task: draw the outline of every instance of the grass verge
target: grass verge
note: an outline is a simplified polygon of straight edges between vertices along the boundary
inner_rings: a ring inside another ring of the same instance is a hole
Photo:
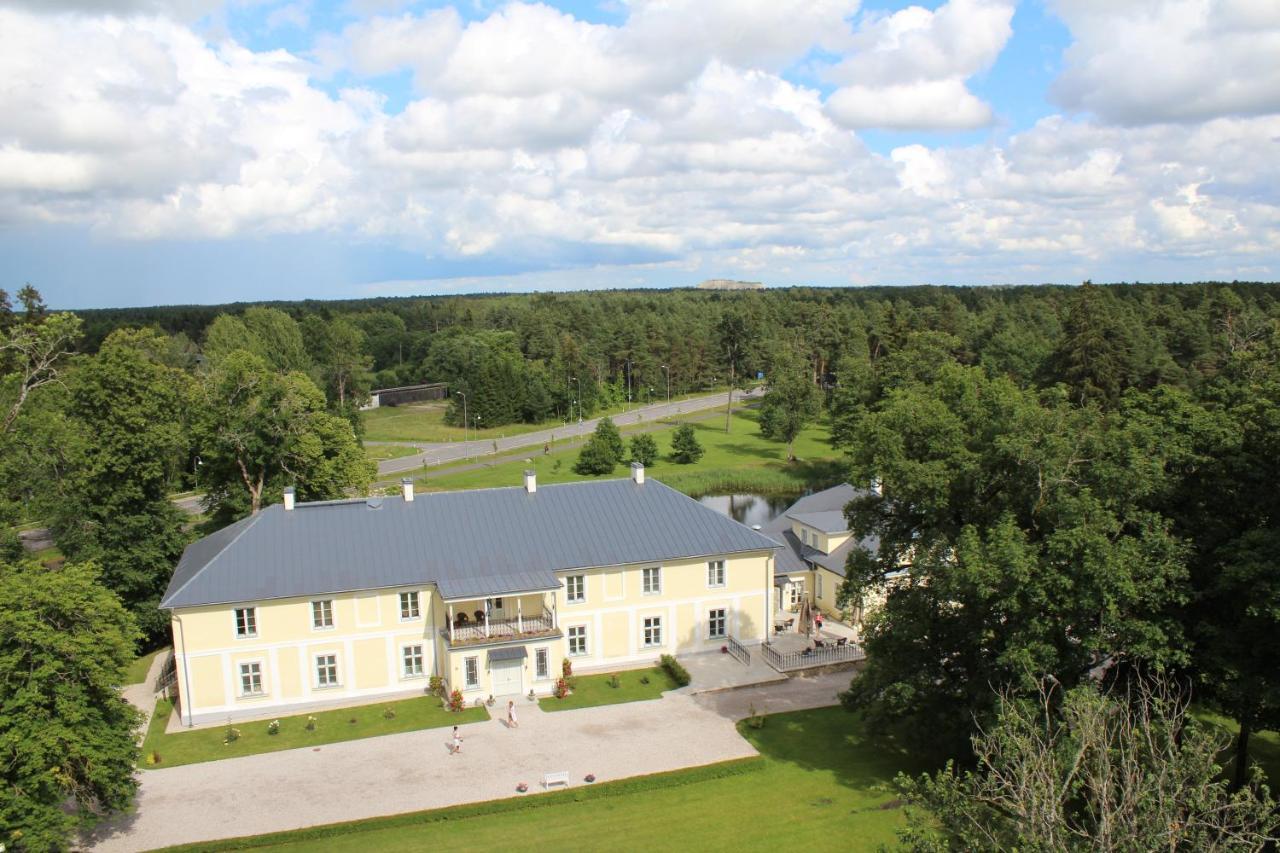
[[[420,452],[416,447],[403,445],[364,445],[365,458],[375,462],[411,456]]]
[[[436,727],[459,725],[488,719],[484,708],[469,708],[457,713],[441,708],[439,698],[424,696],[409,699],[280,718],[279,732],[272,736],[268,731],[269,721],[257,721],[232,724],[240,734],[234,741],[226,742],[227,726],[165,734],[165,730],[173,709],[170,702],[162,700],[158,703],[143,744],[144,760],[158,753],[160,761],[151,766],[161,768],[325,744]],[[308,717],[315,717],[315,730],[307,730]],[[388,709],[394,716],[386,716]]]
[[[657,699],[665,691],[674,689],[678,686],[666,671],[660,667],[611,673],[575,676],[570,679],[574,685],[573,692],[562,699],[547,697],[539,699],[539,707],[542,711],[553,712],[596,706]],[[616,677],[618,686],[614,688],[613,681]]]
[[[167,653],[169,649],[167,647],[136,657],[126,670],[124,684],[130,685],[143,683],[154,658],[163,652]]]
[[[439,847],[512,846],[513,840],[547,849],[582,849],[622,845],[625,849],[760,850],[830,849],[835,839],[844,850],[873,850],[893,843],[903,820],[891,783],[898,770],[914,774],[931,769],[906,755],[893,741],[838,707],[769,716],[758,731],[739,724],[739,731],[760,751],[762,757],[573,788],[567,791],[521,797],[171,849],[185,852],[245,849],[359,851],[394,853]]]
[[[1260,766],[1266,776],[1267,783],[1274,795],[1280,788],[1280,732],[1268,731],[1253,732],[1249,739],[1249,761]],[[1220,758],[1226,778],[1234,777],[1235,759],[1235,741],[1239,728],[1234,720],[1201,707],[1194,707],[1193,716],[1201,722],[1226,734],[1231,738]]]

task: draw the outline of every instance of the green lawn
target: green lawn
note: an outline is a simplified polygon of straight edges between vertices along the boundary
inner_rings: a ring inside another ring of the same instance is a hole
[[[392,407],[383,407],[361,412],[365,439],[379,441],[454,442],[465,440],[462,427],[446,425],[443,418],[448,404],[441,402]],[[554,419],[540,424],[514,423],[492,428],[480,424],[480,429],[467,428],[465,435],[468,440],[488,440],[562,426],[563,421]],[[591,417],[619,415],[640,406],[634,403],[629,407],[625,403],[592,413]],[[708,395],[722,389],[709,389],[680,395],[672,395],[672,402]]]
[[[830,446],[826,425],[812,425],[798,437],[795,448],[799,461],[788,465],[784,445],[760,437],[757,411],[745,409],[735,412],[730,433],[725,433],[723,416],[690,421],[706,454],[696,463],[682,466],[669,460],[672,423],[653,433],[662,456],[646,473],[673,487],[694,495],[733,491],[786,492],[831,485],[841,478],[837,455]],[[530,447],[529,463],[519,459],[468,471],[429,469],[415,473],[423,490],[454,490],[519,485],[522,471],[528,468],[535,470],[541,483],[555,483],[626,476],[626,467],[620,464],[612,474],[595,477],[576,474],[572,469],[578,455],[578,449],[558,451],[544,455]]]
[[[169,652],[167,647],[135,658],[126,671],[124,684],[140,684],[144,682],[148,671],[154,658],[162,652]]]
[[[1253,732],[1249,740],[1249,755],[1251,762],[1258,764],[1266,775],[1268,785],[1274,794],[1280,790],[1280,733],[1271,731]],[[1200,721],[1223,731],[1231,738],[1220,760],[1224,767],[1224,774],[1230,779],[1234,774],[1235,758],[1234,753],[1236,736],[1238,732],[1238,725],[1229,718],[1201,708],[1195,708],[1192,715]]]
[[[595,706],[656,699],[665,691],[674,689],[678,686],[662,666],[648,669],[632,670],[623,672],[571,677],[574,687],[571,694],[562,699],[547,697],[539,699],[539,707],[544,711],[553,712]],[[610,683],[616,675],[620,686],[614,688]],[[648,683],[643,683],[641,679],[647,679]]]
[[[356,707],[315,712],[315,731],[306,730],[308,714],[280,718],[279,734],[268,735],[268,721],[236,723],[240,736],[231,743],[224,743],[226,726],[168,734],[164,732],[172,711],[171,703],[161,700],[151,721],[143,746],[144,759],[158,751],[161,759],[156,767],[166,767],[398,733],[475,722],[489,718],[484,708],[470,708],[454,713],[441,708],[439,698],[423,696],[416,698]],[[383,715],[390,708],[395,716],[390,718]]]
[[[367,459],[375,462],[411,456],[420,452],[416,447],[403,445],[364,445],[364,452]]]
[[[769,716],[762,730],[740,729],[762,754],[760,758],[557,792],[247,839],[237,846],[225,841],[181,850],[265,849],[387,852],[431,849],[537,847],[544,850],[593,848],[715,850],[873,850],[892,843],[903,819],[890,783],[899,770],[915,773],[930,769],[915,762],[883,735],[865,728],[858,718],[836,707]]]

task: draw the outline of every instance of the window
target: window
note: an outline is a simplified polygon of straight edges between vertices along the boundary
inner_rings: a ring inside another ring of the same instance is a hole
[[[479,686],[478,664],[478,658],[473,656],[464,659],[464,679],[466,688],[475,688]]]
[[[239,668],[241,684],[241,696],[247,696],[261,695],[263,693],[261,664],[257,662],[240,664]]]
[[[648,595],[653,594],[657,594],[661,592],[661,569],[658,567],[651,567],[642,569],[642,589],[644,594]]]
[[[333,604],[332,600],[318,600],[312,602],[313,628],[318,629],[326,629],[334,627],[333,614]]]
[[[709,587],[723,587],[726,583],[725,563],[722,559],[708,562],[707,583]]]
[[[235,615],[236,636],[240,638],[249,638],[257,636],[256,625],[256,608],[236,608]]]
[[[416,590],[409,592],[402,592],[399,594],[400,612],[400,617],[402,621],[407,620],[411,620],[420,618],[419,600],[419,594]]]
[[[536,673],[536,679],[549,679],[549,656],[547,648],[539,648],[535,650]]]
[[[582,575],[576,575],[567,577],[567,601],[572,602],[581,602],[585,601],[585,577]]]
[[[573,626],[568,628],[569,650],[569,654],[575,656],[587,654],[586,626]]]
[[[335,653],[316,656],[317,678],[317,687],[323,687],[338,686],[338,673]]]
[[[710,610],[708,614],[708,638],[713,639],[724,638],[726,635],[726,610],[722,608]]]
[[[403,647],[403,674],[405,678],[419,677],[423,675],[423,647],[420,643]]]
[[[503,600],[501,597],[498,597],[490,599],[491,608],[495,610],[503,610]]]
[[[643,645],[647,647],[662,646],[662,636],[661,617],[646,617],[643,621]]]

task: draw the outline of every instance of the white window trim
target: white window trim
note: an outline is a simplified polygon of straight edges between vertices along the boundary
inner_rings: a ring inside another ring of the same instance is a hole
[[[257,608],[255,604],[251,606],[237,607],[232,608],[233,635],[238,640],[243,640],[256,639],[259,634],[258,629]],[[237,615],[237,611],[253,611],[253,631],[248,633],[240,634]]]
[[[336,627],[336,609],[334,599],[316,599],[311,601],[312,613],[312,631],[319,632],[335,631]],[[315,618],[316,614],[315,605],[324,601],[328,601],[330,605],[330,618],[331,624],[327,626],[317,626]]]
[[[422,612],[422,600],[421,591],[417,590],[406,590],[398,592],[397,603],[397,608],[400,623],[421,621],[423,619]],[[404,613],[405,609],[403,600],[403,596],[413,595],[416,596],[416,605],[417,615],[405,616]]]
[[[590,646],[588,626],[584,624],[566,626],[567,655],[571,657],[586,657],[590,655]],[[582,629],[582,634],[583,650],[579,652],[574,652],[571,634],[569,632],[576,628]]]
[[[551,680],[550,654],[550,649],[546,647],[535,648],[534,664],[534,681],[547,681]],[[537,667],[537,658],[539,653],[545,656],[547,664],[546,675],[539,675]]]
[[[340,654],[335,652],[313,654],[313,666],[312,677],[313,689],[320,690],[326,690],[337,689],[343,687],[342,669],[339,664]],[[319,669],[320,658],[333,657],[334,661],[335,679],[334,683],[320,684]]]
[[[641,569],[642,594],[648,596],[654,596],[663,594],[664,581],[662,566],[648,566]],[[653,571],[657,573],[657,590],[645,590],[645,573],[649,571]]]
[[[239,683],[240,689],[237,693],[237,699],[245,699],[250,700],[262,698],[269,696],[265,661],[258,659],[237,661],[237,679]],[[243,674],[240,667],[257,664],[259,668],[260,691],[255,693],[243,693]]]
[[[481,689],[480,678],[479,656],[472,655],[463,657],[462,673],[463,691],[472,691]],[[474,684],[467,684],[467,665],[468,661],[475,661],[475,668],[476,680]]]
[[[425,643],[409,643],[401,645],[401,654],[400,658],[401,668],[401,680],[412,680],[421,679],[426,677],[426,654]],[[421,659],[421,664],[420,671],[414,675],[406,671],[406,660],[407,656],[406,652],[410,649],[415,647],[419,649],[419,656]]]
[[[713,607],[707,609],[708,640],[721,640],[727,638],[728,634],[728,625],[729,607]],[[712,627],[715,621],[712,617],[712,613],[719,610],[723,615],[720,621],[721,627],[721,633],[717,634],[712,634]]]
[[[653,616],[642,617],[641,622],[641,647],[646,649],[651,648],[662,648],[664,645],[663,641],[664,635],[664,628],[661,614]],[[658,642],[650,642],[646,640],[646,633],[655,629],[656,627]],[[656,620],[656,625],[645,625],[651,620]]]
[[[711,560],[707,561],[706,569],[707,589],[722,589],[727,587],[727,561],[722,559],[720,560]],[[721,579],[719,583],[711,583],[712,565],[719,562]]]
[[[567,575],[565,581],[565,596],[567,605],[573,606],[585,604],[587,600],[587,578],[586,574],[579,574],[575,575]],[[581,598],[570,598],[570,578],[581,578]]]

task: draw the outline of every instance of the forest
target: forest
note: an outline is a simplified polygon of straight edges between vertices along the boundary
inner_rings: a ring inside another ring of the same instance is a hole
[[[198,534],[169,500],[173,491],[198,487],[205,496],[207,532],[259,510],[292,484],[304,501],[367,491],[376,473],[361,451],[359,407],[373,387],[445,381],[487,425],[540,421],[663,396],[766,378],[761,427],[789,442],[797,412],[826,421],[849,482],[870,489],[846,509],[853,530],[881,544],[850,559],[842,595],[848,603],[881,592],[886,602],[867,627],[868,668],[842,697],[846,706],[942,756],[969,757],[976,724],[997,715],[997,689],[1033,694],[1047,673],[1067,687],[1157,674],[1186,685],[1198,703],[1236,721],[1234,785],[1247,786],[1250,735],[1280,726],[1280,340],[1280,287],[1262,284],[1092,285],[1078,287],[791,289],[748,292],[640,291],[418,298],[58,312],[47,309],[34,287],[0,295],[0,569],[6,586],[34,585],[40,607],[98,633],[93,641],[115,651],[162,642],[168,620],[155,606],[184,547]],[[16,531],[35,522],[49,527],[70,568],[52,580],[21,553]],[[126,783],[100,783],[71,768],[77,797],[110,805],[127,800]],[[0,618],[11,672],[47,653],[14,639],[31,626]],[[89,608],[71,618],[68,596]],[[119,764],[122,746],[101,760]]]

